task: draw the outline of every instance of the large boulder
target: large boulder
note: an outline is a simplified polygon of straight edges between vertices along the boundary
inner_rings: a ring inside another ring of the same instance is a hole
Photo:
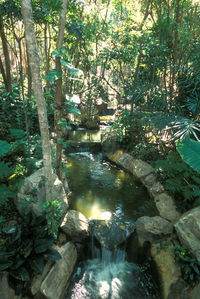
[[[136,230],[140,244],[143,245],[143,243],[147,241],[151,243],[151,244],[159,242],[163,240],[171,234],[173,230],[173,226],[170,222],[165,219],[164,219],[159,216],[152,217],[146,216],[144,216],[137,219],[136,224]]]
[[[26,178],[22,186],[17,195],[17,198],[15,202],[18,210],[22,214],[24,210],[29,211],[35,216],[40,216],[44,213],[43,209],[43,205],[46,200],[45,188],[44,183],[44,176],[43,167],[34,173],[30,176]],[[66,194],[65,189],[62,182],[58,178],[56,174],[53,174],[54,185],[53,186],[53,198],[59,201],[61,205],[61,209],[62,213],[61,218],[63,218],[68,208],[68,202]]]
[[[200,283],[198,283],[190,292],[187,298],[188,299],[199,299],[200,297]]]
[[[88,236],[89,238],[89,226],[88,219],[81,213],[75,210],[69,210],[67,214],[65,216],[61,224],[61,228],[73,241],[77,242],[81,242],[87,238]]]
[[[174,226],[181,243],[188,248],[198,261],[199,263],[200,261],[200,206],[189,211],[182,215],[178,221],[176,222]]]
[[[159,194],[154,197],[154,201],[159,212],[160,216],[172,222],[175,222],[180,216],[179,212],[176,209],[176,207],[173,198],[170,196],[165,192],[164,192],[160,194]]]
[[[59,249],[58,247],[57,249],[62,257],[61,259],[57,261],[48,273],[46,277],[42,283],[40,290],[41,292],[46,298],[51,299],[61,299],[63,298],[70,279],[72,273],[77,260],[77,252],[76,248],[74,244],[70,242],[69,242]]]
[[[0,298],[3,299],[20,299],[23,297],[20,295],[15,295],[15,291],[9,286],[8,281],[8,272],[0,272]]]
[[[169,243],[164,249],[161,245],[162,243],[160,244],[154,244],[151,248],[151,255],[156,266],[156,269],[158,273],[159,281],[160,279],[161,297],[164,299],[170,299],[187,298],[182,296],[185,292],[185,285],[181,278],[181,272],[179,267],[175,262],[175,261],[172,249],[172,244]]]

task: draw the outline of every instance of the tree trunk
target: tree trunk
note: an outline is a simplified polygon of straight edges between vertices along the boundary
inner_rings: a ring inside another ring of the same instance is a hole
[[[4,72],[2,72],[2,68],[3,64],[2,63],[1,70],[5,86],[7,91],[10,92],[12,89],[11,73],[10,60],[8,48],[7,42],[4,30],[3,20],[1,14],[0,16],[0,33],[2,44],[3,51],[5,59],[5,68]],[[6,78],[6,82],[5,79],[5,77]],[[6,74],[6,77],[5,76]]]
[[[46,197],[47,202],[52,200],[53,182],[52,169],[51,148],[50,144],[47,114],[44,96],[43,95],[42,82],[40,74],[40,61],[37,47],[35,34],[33,17],[32,13],[31,0],[22,0],[22,14],[24,22],[26,43],[27,43],[27,48],[29,55],[29,60],[31,69],[32,77],[33,89],[36,100],[38,113],[39,122],[42,142],[42,146],[44,169]]]
[[[55,112],[54,116],[55,126],[55,131],[57,140],[56,143],[56,169],[59,179],[61,179],[62,173],[62,145],[60,141],[62,138],[62,127],[58,124],[59,122],[62,118],[63,102],[62,81],[62,77],[56,80],[56,85],[55,106]],[[57,40],[56,49],[58,50],[62,47],[64,38],[64,32],[66,20],[65,22],[68,0],[63,0],[62,4],[62,8],[60,16],[59,27],[58,39]],[[61,70],[61,66],[60,57],[56,57],[56,68],[57,70]]]

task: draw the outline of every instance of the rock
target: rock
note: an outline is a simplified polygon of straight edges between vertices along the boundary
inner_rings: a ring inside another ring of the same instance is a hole
[[[180,269],[175,262],[173,254],[171,248],[172,250],[172,245],[170,245],[166,248],[165,249],[161,249],[159,245],[153,245],[151,248],[151,255],[156,265],[159,277],[161,290],[162,299],[171,299],[174,297],[169,297],[171,290],[173,284],[173,288],[174,288],[174,284],[178,282],[181,278],[181,273]]]
[[[169,293],[167,299],[189,299],[188,288],[187,284],[186,283],[182,278],[175,280],[170,286]]]
[[[34,216],[39,216],[43,214],[43,205],[46,199],[45,198],[45,187],[43,181],[43,168],[41,168],[34,173],[30,176],[26,178],[18,194],[17,193],[16,205],[19,212],[22,213],[24,209],[31,211]],[[58,200],[61,204],[61,208],[62,212],[61,218],[64,217],[68,207],[68,202],[66,194],[62,183],[58,178],[56,174],[53,174],[54,183],[53,194],[53,199],[54,199]]]
[[[153,170],[152,166],[145,162],[144,161],[135,159],[132,164],[132,170],[133,176],[134,174],[137,178],[141,178],[146,176],[153,172]]]
[[[153,186],[154,184],[155,182],[156,184],[156,177],[155,175],[151,173],[152,174],[147,175],[146,177],[142,178],[142,181],[145,186],[146,187],[148,188]]]
[[[160,216],[168,220],[173,222],[177,221],[177,220],[180,216],[180,215],[177,211],[173,200],[171,196],[170,196],[164,192],[154,197],[154,201],[159,212]]]
[[[103,247],[107,249],[112,250],[116,248],[121,244],[126,241],[126,240],[134,230],[136,225],[132,224],[122,224],[118,222],[113,221],[95,220],[94,219],[94,223],[92,226],[93,233],[94,235],[101,245]]]
[[[200,206],[189,211],[182,215],[178,221],[176,222],[174,226],[177,234],[181,243],[188,248],[198,261],[199,263],[200,261]]]
[[[167,237],[172,233],[173,229],[173,225],[168,221],[158,216],[152,217],[146,216],[144,216],[137,219],[136,224],[136,231],[138,236],[139,242],[142,246],[145,241],[149,241],[152,244],[158,242],[159,242]]]
[[[15,291],[9,286],[8,281],[8,273],[6,272],[0,272],[0,298],[3,299],[20,299],[23,297],[20,295],[15,295]]]
[[[137,159],[135,159],[130,155],[121,151],[117,151],[114,155],[110,155],[110,157],[112,160],[131,172],[136,178],[140,179],[144,177],[145,177],[153,172],[153,170],[152,166],[145,162],[141,160]]]
[[[128,171],[132,171],[132,169],[131,164],[133,160],[133,157],[130,155],[126,153],[122,153],[122,155],[118,157],[117,156],[116,162],[120,164],[120,165],[126,169],[130,170]]]
[[[41,287],[40,289],[42,294],[46,296],[46,298],[51,299],[62,299],[64,295],[65,291],[72,273],[77,260],[77,253],[76,248],[74,244],[70,242],[69,242],[59,249],[57,248],[62,257],[62,259],[58,260],[51,269],[42,283]]]
[[[62,223],[61,224],[61,228],[67,235],[71,237],[73,241],[77,242],[81,242],[87,238],[88,236],[89,238],[89,225],[88,220],[83,214],[79,212],[74,210],[70,210],[65,216]]]
[[[200,283],[196,285],[189,294],[188,299],[199,299],[200,297]]]
[[[36,295],[40,290],[40,285],[41,287],[42,282],[46,276],[47,274],[50,270],[53,263],[52,261],[48,261],[45,266],[42,275],[40,274],[34,276],[31,282],[31,286],[30,287],[32,295]]]
[[[66,234],[62,233],[59,233],[58,238],[59,245],[62,245],[66,243],[67,241],[67,239]]]
[[[156,181],[150,189],[149,187],[149,193],[152,194],[150,195],[154,197],[164,192],[164,188],[162,184],[161,183],[157,181],[157,183]]]

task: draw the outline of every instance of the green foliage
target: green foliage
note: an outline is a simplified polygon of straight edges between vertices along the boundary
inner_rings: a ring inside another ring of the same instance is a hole
[[[183,279],[188,282],[192,284],[197,283],[200,279],[200,263],[196,260],[185,246],[181,245],[179,241],[177,240],[173,240],[173,246],[174,244],[173,251],[175,255],[175,259],[181,269]]]
[[[59,201],[57,200],[53,200],[49,202],[45,202],[43,206],[43,210],[45,211],[47,223],[47,227],[50,235],[51,234],[56,240],[60,222],[60,218],[62,214],[61,205]]]
[[[44,79],[48,82],[54,82],[58,79],[62,77],[62,72],[61,70],[53,69],[49,71],[47,76],[44,76]]]
[[[136,112],[131,112],[127,110],[125,110],[121,112],[118,118],[114,123],[112,127],[112,129],[114,133],[117,137],[117,141],[121,143],[125,148],[129,150],[133,150],[134,147],[137,143],[142,142],[144,134],[144,127],[142,126],[141,119],[141,114]]]
[[[184,138],[186,139],[181,140],[176,143],[176,147],[184,162],[186,163],[196,171],[199,173],[200,173],[200,142],[198,142],[189,138]]]
[[[29,213],[22,221],[20,224],[14,226],[4,227],[1,231],[6,235],[6,240],[1,249],[0,254],[0,271],[8,270],[9,276],[9,281],[12,287],[14,287],[17,293],[22,292],[26,282],[30,281],[33,273],[37,273],[42,274],[45,266],[46,260],[56,260],[61,258],[60,254],[56,250],[52,248],[54,241],[47,231],[46,222],[44,217],[38,217],[33,219]]]
[[[10,144],[8,142],[1,140],[0,141],[0,156],[3,156],[7,154],[11,148]]]
[[[76,104],[77,103],[72,102],[74,101],[68,100],[65,102],[66,111],[67,113],[71,113],[75,115],[79,115],[81,114],[80,110],[76,107],[75,108]],[[73,98],[73,95],[69,95],[68,94],[69,98]]]
[[[56,57],[59,57],[60,59],[61,65],[64,67],[66,67],[69,75],[76,75],[74,76],[82,75],[82,71],[72,66],[71,59],[66,48],[65,47],[61,47],[59,50],[55,50],[51,53]],[[48,72],[47,76],[44,76],[44,78],[47,82],[51,82],[53,83],[58,79],[62,77],[62,70],[53,69]],[[73,79],[75,78],[71,78],[69,79]]]
[[[170,152],[168,155],[166,160],[160,160],[156,161],[156,170],[159,175],[165,186],[167,191],[168,189],[175,199],[178,206],[181,210],[188,209],[193,207],[199,204],[200,196],[199,183],[200,185],[200,175],[196,173],[193,169],[183,162],[178,153],[174,152]]]

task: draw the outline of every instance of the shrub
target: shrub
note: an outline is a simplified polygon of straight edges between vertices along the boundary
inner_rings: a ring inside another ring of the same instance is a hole
[[[23,293],[25,290],[26,285],[30,280],[33,273],[38,273],[42,274],[44,269],[45,263],[47,260],[51,260],[55,261],[61,258],[60,254],[52,247],[54,240],[52,236],[48,232],[45,217],[38,217],[33,219],[30,213],[23,218],[23,220],[21,223],[13,226],[5,227],[0,230],[6,235],[6,240],[3,245],[0,249],[0,271],[8,270],[9,276],[9,284],[16,290],[16,294]]]

